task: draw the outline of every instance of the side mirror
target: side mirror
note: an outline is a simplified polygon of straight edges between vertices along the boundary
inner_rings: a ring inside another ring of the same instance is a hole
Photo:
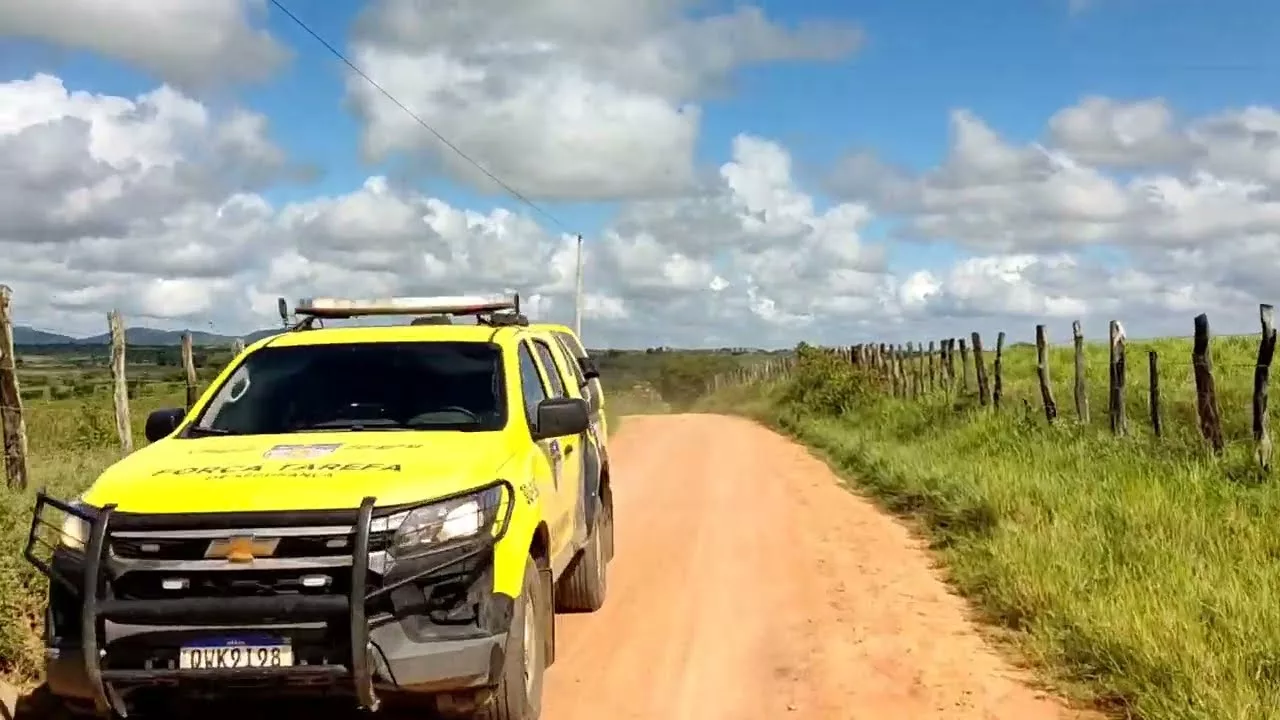
[[[579,398],[552,398],[541,401],[537,407],[536,427],[532,428],[533,440],[539,440],[580,434],[586,432],[590,424],[588,403]]]
[[[148,442],[155,442],[168,436],[176,430],[186,415],[186,411],[181,408],[168,408],[154,411],[148,416],[145,425],[145,436]]]
[[[600,378],[600,373],[593,360],[589,357],[583,357],[578,359],[580,369],[585,380],[589,381]]]

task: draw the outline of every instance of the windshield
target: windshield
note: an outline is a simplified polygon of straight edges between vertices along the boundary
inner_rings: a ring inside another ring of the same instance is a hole
[[[219,388],[188,434],[251,435],[346,430],[356,431],[425,430],[498,430],[506,424],[506,410],[501,355],[498,346],[473,342],[401,342],[267,347],[250,354]]]

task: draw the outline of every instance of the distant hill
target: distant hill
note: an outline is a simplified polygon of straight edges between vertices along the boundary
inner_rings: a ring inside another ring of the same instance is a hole
[[[69,336],[37,330],[26,326],[15,326],[13,330],[13,338],[15,345],[47,345],[76,343],[75,339]]]
[[[110,336],[105,333],[85,338],[78,338],[39,330],[25,326],[14,326],[14,342],[16,346],[51,345],[108,345]],[[126,328],[126,344],[138,346],[180,346],[184,331],[168,331],[142,327]],[[193,345],[205,347],[230,346],[236,338],[202,331],[188,331],[192,333]],[[254,342],[265,337],[279,333],[279,329],[257,330],[243,337],[246,344]]]

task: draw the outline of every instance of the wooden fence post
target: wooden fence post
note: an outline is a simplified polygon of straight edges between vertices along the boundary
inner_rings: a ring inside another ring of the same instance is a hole
[[[1209,324],[1207,314],[1202,313],[1194,319],[1194,335],[1192,359],[1197,396],[1197,411],[1202,434],[1216,454],[1224,449],[1224,439],[1222,434],[1220,413],[1212,370],[1212,359]]]
[[[963,385],[962,391],[967,394],[970,387],[970,372],[969,355],[965,338],[960,338],[959,340]]]
[[[1272,445],[1269,431],[1268,400],[1270,364],[1273,358],[1277,339],[1277,332],[1274,326],[1274,307],[1269,304],[1260,304],[1260,317],[1262,332],[1255,366],[1252,411],[1254,437],[1256,445],[1255,458],[1264,473],[1269,473],[1271,465]]]
[[[1035,337],[1037,364],[1037,372],[1042,398],[1043,408],[1047,422],[1052,425],[1056,420],[1058,413],[1056,402],[1053,393],[1050,377],[1046,325],[1038,324],[1035,330]]]
[[[117,433],[122,452],[126,454],[133,452],[132,430],[126,373],[126,334],[123,320],[119,310],[113,310],[108,315],[108,320],[110,343],[110,365],[114,386],[114,410]]]
[[[1158,437],[1162,437],[1162,427],[1160,407],[1159,374],[1158,355],[1157,350],[1150,350],[1148,354],[1149,362],[1149,402],[1150,418],[1154,435]]]
[[[1003,378],[1002,376],[1004,343],[1006,335],[1004,331],[998,332],[993,370],[994,378],[992,397],[994,409],[999,410],[1003,396]]]
[[[981,338],[979,332],[972,332],[971,337],[974,365],[980,405],[987,406],[990,402],[989,387]]]
[[[915,358],[914,369],[916,375],[917,397],[922,397],[926,394],[927,390],[925,383],[925,346],[923,342],[917,343],[917,353]]]
[[[1109,414],[1111,430],[1116,435],[1124,435],[1127,431],[1127,420],[1125,404],[1126,364],[1125,349],[1125,332],[1119,321],[1111,320],[1109,327],[1109,341],[1110,345],[1109,364],[1110,371],[1109,394]]]
[[[950,374],[947,369],[947,365],[951,360],[951,347],[947,345],[947,338],[942,338],[942,341],[938,345],[938,378],[946,389],[951,389],[951,379]]]
[[[905,351],[903,345],[897,344],[895,352],[895,370],[897,374],[899,386],[899,397],[905,399],[909,397],[910,393],[910,388],[909,379],[907,371]]]
[[[884,371],[888,376],[888,386],[893,397],[899,396],[902,391],[900,384],[897,380],[897,348],[890,345],[884,353],[884,360],[886,364]]]
[[[955,358],[956,346],[956,338],[950,338],[946,341],[948,347],[946,360],[948,369],[949,391],[954,391],[954,387],[957,379],[956,374]]]
[[[1078,421],[1082,424],[1088,424],[1090,419],[1086,382],[1086,370],[1084,344],[1084,338],[1080,321],[1074,321],[1072,325],[1074,352],[1074,398]]]
[[[187,332],[182,335],[181,353],[186,385],[185,391],[186,399],[186,409],[189,413],[198,400],[198,380],[193,358],[193,340],[191,332]]]
[[[909,392],[908,397],[914,399],[919,395],[918,378],[917,379],[916,368],[915,347],[913,342],[907,342],[905,345],[905,361],[906,365],[905,370],[907,376]]]
[[[28,483],[27,453],[28,442],[17,373],[17,360],[14,344],[10,306],[12,291],[7,285],[0,285],[0,434],[2,438],[4,467],[8,487],[17,490],[26,490]]]
[[[909,366],[909,358],[910,344],[897,344],[896,360],[897,370],[900,386],[900,397],[906,399],[911,396],[911,388]]]
[[[935,341],[929,341],[928,346],[928,387],[930,394],[936,390],[937,386],[936,358]]]

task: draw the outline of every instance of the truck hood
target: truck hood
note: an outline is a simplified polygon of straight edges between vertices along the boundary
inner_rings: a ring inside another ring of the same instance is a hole
[[[499,468],[514,455],[502,432],[348,432],[166,439],[139,450],[107,469],[83,496],[82,501],[97,508],[113,502],[119,511],[143,513],[188,513],[355,508],[368,496],[376,497],[379,506],[425,501],[495,481]]]

